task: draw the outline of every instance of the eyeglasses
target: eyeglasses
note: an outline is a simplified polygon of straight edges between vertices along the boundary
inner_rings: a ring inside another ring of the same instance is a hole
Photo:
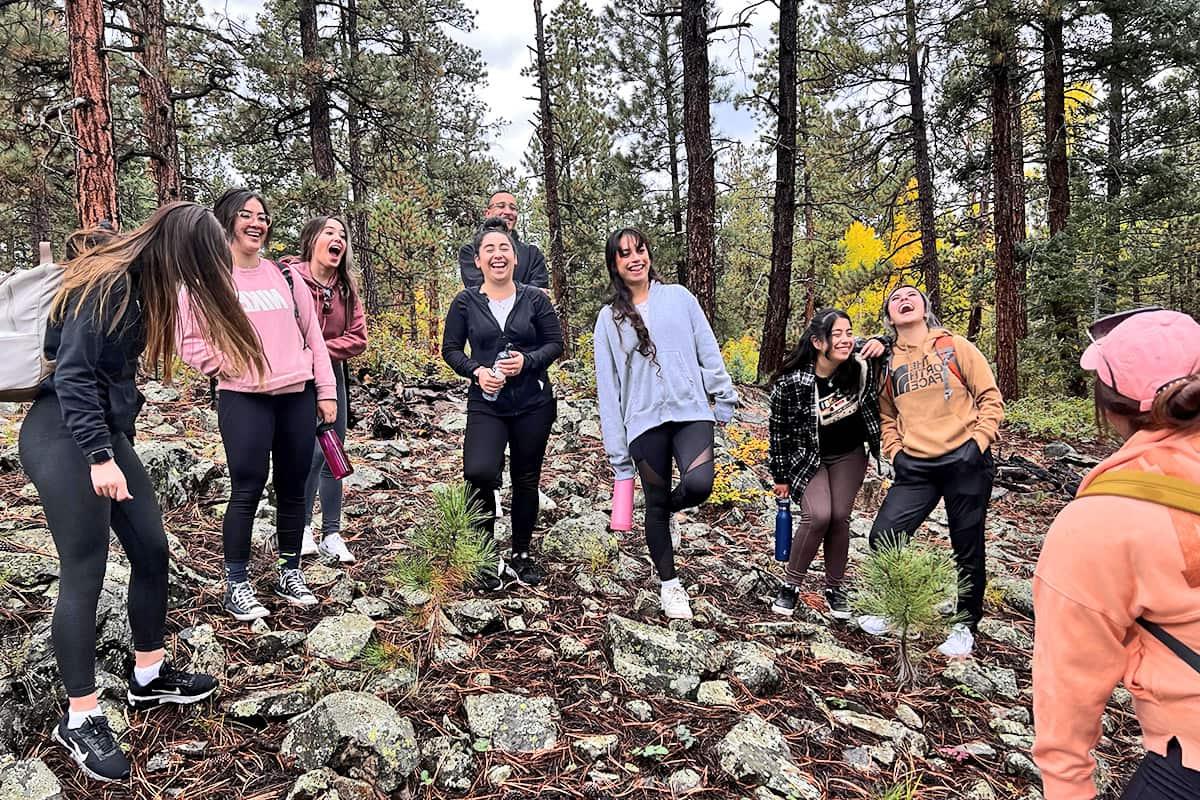
[[[1139,314],[1164,310],[1159,306],[1147,306],[1107,315],[1095,321],[1088,327],[1087,332],[1089,338],[1092,343],[1097,343],[1111,333],[1118,325],[1126,320]],[[1109,373],[1111,388],[1119,394],[1115,373],[1104,355],[1103,350],[1099,348],[1099,355]]]
[[[254,214],[245,210],[239,210],[237,213],[238,218],[242,220],[254,220],[269,227],[272,221],[270,215],[264,213]]]

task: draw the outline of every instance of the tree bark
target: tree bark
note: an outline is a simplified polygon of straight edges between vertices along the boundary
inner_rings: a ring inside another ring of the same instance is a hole
[[[1113,313],[1117,308],[1120,278],[1121,232],[1120,228],[1121,214],[1119,203],[1121,195],[1123,166],[1124,84],[1123,66],[1118,56],[1124,45],[1126,19],[1118,9],[1106,10],[1110,22],[1112,51],[1108,71],[1107,124],[1107,161],[1105,171],[1106,203],[1106,234],[1107,256],[1102,267],[1097,299],[1097,309],[1100,314]]]
[[[711,323],[715,322],[716,283],[715,276],[716,259],[715,242],[716,188],[710,117],[710,90],[708,57],[707,4],[704,0],[681,0],[684,108],[683,117],[688,170],[687,236],[688,286]]]
[[[816,237],[815,222],[815,206],[812,182],[812,173],[808,157],[810,142],[809,132],[806,115],[803,111],[799,111],[798,116],[800,124],[799,136],[800,148],[798,155],[801,165],[806,250],[808,254],[808,266],[805,280],[806,284],[806,294],[804,324],[810,323],[815,313],[817,296],[816,267],[816,253],[814,247]]]
[[[533,0],[536,23],[536,52],[539,93],[540,122],[538,132],[542,147],[544,167],[544,184],[546,199],[546,210],[550,240],[549,251],[551,280],[555,303],[558,310],[567,356],[573,352],[574,338],[570,323],[572,300],[565,268],[565,253],[559,203],[559,187],[554,125],[550,98],[549,75],[541,0]]]
[[[379,293],[370,244],[367,208],[368,198],[368,187],[362,150],[363,135],[359,102],[352,96],[348,99],[347,144],[351,175],[351,202],[348,222],[353,239],[356,267],[359,273],[361,298],[366,312],[373,315],[380,311]],[[350,81],[357,83],[363,79],[359,73],[360,45],[358,30],[357,0],[346,0],[346,12],[343,16],[343,27],[347,59],[350,71]]]
[[[140,66],[138,73],[139,98],[142,110],[142,130],[147,148],[150,154],[148,168],[155,185],[159,206],[180,199],[182,194],[182,181],[174,109],[167,70],[167,33],[163,0],[129,0],[125,7],[132,27],[139,32],[141,49],[133,55]]]
[[[1043,20],[1044,130],[1046,148],[1049,232],[1052,237],[1066,230],[1070,211],[1069,168],[1067,152],[1067,135],[1065,119],[1065,74],[1063,38],[1064,26],[1061,9],[1052,1]]]
[[[658,31],[658,48],[665,107],[668,153],[668,161],[671,189],[671,214],[674,239],[679,254],[676,264],[676,275],[678,283],[687,286],[687,260],[684,256],[683,239],[684,234],[679,155],[680,120],[677,104],[675,79],[670,52],[670,35],[671,17],[664,15],[657,17]]]
[[[991,131],[991,147],[993,163],[993,201],[996,283],[995,289],[997,382],[1003,396],[1009,400],[1019,399],[1017,356],[1019,333],[1018,317],[1020,305],[1016,267],[1014,262],[1016,193],[1014,183],[1012,134],[1012,86],[1010,73],[1013,38],[1004,0],[988,0],[990,27],[989,35],[992,126]]]
[[[324,64],[320,51],[317,6],[316,0],[299,0],[298,4],[302,54],[304,63],[304,75],[305,93],[309,111],[309,134],[315,175],[322,180],[332,182],[335,176],[334,158],[332,141],[329,94],[324,74]],[[329,209],[312,209],[323,212]]]
[[[115,156],[107,64],[102,51],[104,44],[104,17],[102,0],[65,0],[72,93],[76,99],[72,113],[75,141],[76,212],[81,226],[90,227],[105,219],[118,223]]]
[[[797,70],[796,55],[798,0],[779,0],[779,76],[777,106],[776,174],[773,213],[771,260],[766,307],[758,367],[758,381],[763,384],[777,371],[786,354],[786,336],[791,307],[790,290],[791,286],[796,202],[795,196],[797,132]]]
[[[1011,129],[1014,200],[1013,207],[1014,221],[1013,225],[1014,253],[1019,307],[1017,314],[1018,337],[1023,340],[1028,334],[1027,287],[1028,262],[1023,244],[1027,239],[1026,199],[1023,120],[1022,105],[1022,73],[1019,44],[1015,35],[1012,43],[1010,77]]]
[[[923,86],[923,77],[920,69],[915,0],[905,0],[906,41],[907,51],[907,80],[910,105],[910,119],[917,184],[919,221],[921,245],[921,265],[925,287],[933,311],[939,314],[941,309],[940,288],[940,268],[937,250],[934,192],[925,117]]]

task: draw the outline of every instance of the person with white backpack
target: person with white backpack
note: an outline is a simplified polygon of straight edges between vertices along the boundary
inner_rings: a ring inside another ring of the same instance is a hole
[[[279,550],[278,573],[273,592],[292,606],[315,606],[318,601],[307,585],[299,567],[304,523],[305,486],[313,456],[318,419],[333,424],[338,414],[337,391],[333,370],[311,294],[289,268],[264,259],[261,254],[269,239],[271,220],[264,197],[243,187],[226,191],[216,202],[213,213],[225,228],[232,257],[232,278],[241,304],[262,344],[268,369],[252,379],[223,373],[227,354],[191,310],[191,299],[187,292],[180,293],[180,358],[203,374],[218,378],[218,422],[231,481],[231,495],[223,521],[223,550],[226,581],[224,608],[239,621],[251,621],[270,615],[256,595],[248,574],[253,522],[270,470],[276,497],[276,532]]]
[[[125,236],[97,230],[74,235],[64,271],[42,273],[62,280],[47,311],[44,357],[56,367],[40,386],[20,431],[19,452],[22,466],[37,489],[59,557],[60,577],[52,627],[52,643],[68,699],[68,709],[52,734],[87,774],[103,782],[128,779],[131,768],[98,704],[95,678],[96,614],[106,569],[110,528],[116,533],[130,564],[128,610],[135,664],[126,695],[131,705],[188,704],[210,697],[219,687],[212,676],[175,669],[164,658],[168,571],[167,543],[153,484],[132,446],[136,419],[144,401],[135,383],[141,357],[171,378],[178,291],[185,288],[193,299],[193,308],[226,356],[222,369],[227,375],[261,373],[265,364],[255,331],[239,306],[229,272],[229,253],[223,231],[211,213],[196,204],[179,202],[163,206],[143,225]],[[24,382],[8,374],[0,390],[10,390]],[[19,295],[6,293],[2,302],[16,302]]]

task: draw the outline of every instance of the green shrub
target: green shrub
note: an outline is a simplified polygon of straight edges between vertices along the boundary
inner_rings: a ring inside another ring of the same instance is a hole
[[[735,383],[742,384],[751,384],[757,380],[757,374],[759,354],[759,347],[757,341],[747,333],[741,337],[727,342],[722,348],[722,355],[728,372]]]
[[[435,343],[413,343],[405,332],[405,324],[400,315],[392,312],[385,312],[371,317],[369,329],[369,343],[366,352],[353,361],[355,368],[362,368],[371,374],[376,381],[396,381],[411,382],[434,378],[441,380],[455,380],[457,376],[442,359]]]
[[[1026,397],[1006,405],[1006,423],[1013,428],[1038,438],[1055,439],[1091,439],[1097,435],[1092,400],[1083,398],[1066,398]]]
[[[596,387],[593,342],[593,334],[589,332],[576,337],[572,358],[555,362],[550,368],[549,373],[550,380],[554,385],[562,387],[571,394],[594,397],[596,393]]]

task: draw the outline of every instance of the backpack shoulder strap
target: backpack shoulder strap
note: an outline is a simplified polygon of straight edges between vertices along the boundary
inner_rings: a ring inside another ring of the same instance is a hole
[[[273,261],[273,263],[282,274],[288,285],[293,307],[295,318],[299,326],[301,321],[300,314],[295,297],[295,286],[290,267],[286,264],[279,261]]]
[[[1078,497],[1102,495],[1118,496],[1137,499],[1200,515],[1200,485],[1173,476],[1130,470],[1107,472],[1099,476],[1077,495]]]
[[[958,362],[956,348],[953,335],[949,334],[945,334],[935,339],[935,348],[943,362],[954,376],[966,387],[967,384]]]
[[[1169,633],[1161,626],[1140,616],[1136,621],[1141,626],[1197,672],[1200,673],[1200,654],[1198,654],[1178,639]]]

